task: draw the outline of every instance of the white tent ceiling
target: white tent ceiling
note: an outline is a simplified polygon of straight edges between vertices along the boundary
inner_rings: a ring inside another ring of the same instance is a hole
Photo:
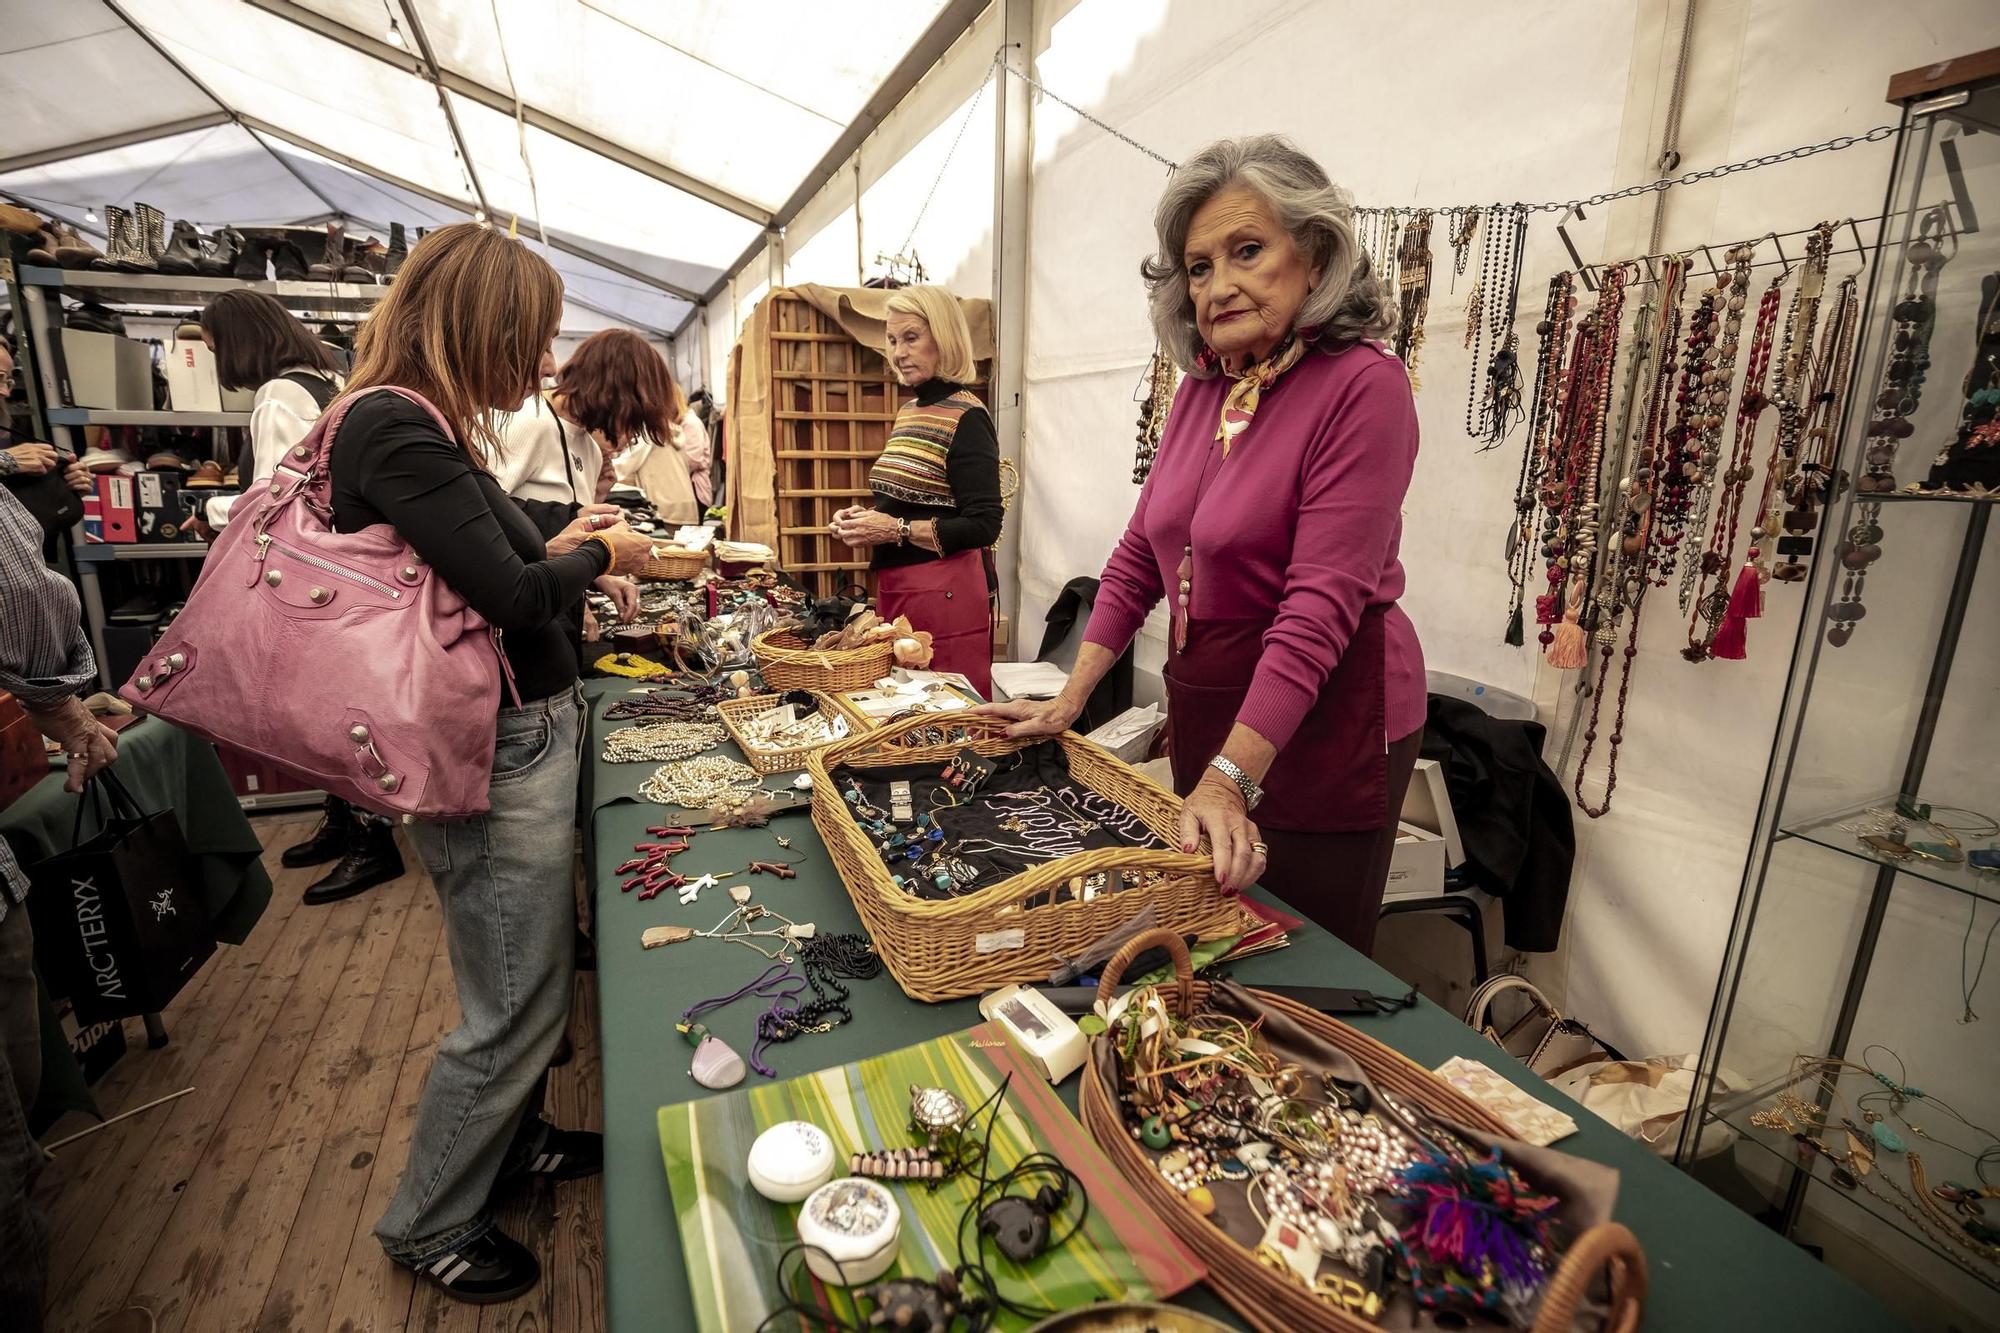
[[[11,108],[0,191],[77,222],[87,210],[141,200],[200,225],[297,222],[344,217],[361,230],[439,225],[485,213],[542,247],[578,305],[643,328],[670,331],[819,185],[827,161],[867,129],[984,7],[984,0],[151,0],[0,1],[0,85]]]

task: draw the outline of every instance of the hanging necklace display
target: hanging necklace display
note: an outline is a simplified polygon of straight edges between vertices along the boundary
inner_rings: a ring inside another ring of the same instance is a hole
[[[1832,318],[1827,322],[1813,370],[1802,419],[1802,443],[1785,496],[1790,505],[1781,518],[1783,535],[1775,546],[1782,561],[1772,569],[1772,579],[1782,583],[1802,582],[1808,572],[1803,558],[1811,556],[1822,505],[1831,497],[1834,480],[1834,457],[1853,359],[1859,320],[1859,303],[1856,274],[1843,279],[1834,298]]]
[[[1433,216],[1430,210],[1418,210],[1403,231],[1397,257],[1397,288],[1399,295],[1399,321],[1395,336],[1394,350],[1405,365],[1413,392],[1420,388],[1418,365],[1423,345],[1432,274],[1431,231]]]
[[[1549,467],[1556,427],[1564,412],[1564,360],[1569,344],[1571,323],[1576,306],[1573,272],[1565,270],[1551,279],[1544,315],[1536,327],[1539,340],[1535,386],[1530,408],[1529,426],[1514,498],[1516,518],[1509,536],[1508,555],[1512,595],[1504,642],[1516,647],[1523,645],[1524,610],[1527,582],[1533,569],[1542,480]]]
[[[1466,272],[1472,242],[1480,225],[1483,210],[1474,207],[1462,210],[1454,210],[1450,215],[1450,242],[1453,253],[1453,277],[1452,290],[1455,291],[1456,280]]]
[[[1698,359],[1694,351],[1696,336],[1692,333],[1680,388],[1674,436],[1679,452],[1668,474],[1661,513],[1659,580],[1664,587],[1680,572],[1679,608],[1684,616],[1691,610],[1702,561],[1696,548],[1706,533],[1721,450],[1721,435],[1731,394],[1743,320],[1748,303],[1749,274],[1755,246],[1747,243],[1729,249],[1725,258],[1732,268],[1712,294],[1715,308],[1710,311]],[[1702,333],[1699,311],[1696,333]]]
[[[1696,579],[1687,645],[1681,653],[1689,662],[1703,662],[1711,656],[1715,638],[1728,611],[1729,594],[1725,583],[1740,516],[1743,494],[1752,475],[1756,425],[1769,401],[1765,394],[1780,303],[1780,287],[1785,275],[1775,276],[1761,298],[1745,360],[1745,378],[1738,404],[1734,441],[1727,467],[1719,474],[1720,489],[1706,546],[1697,563],[1689,568]]]
[[[1482,450],[1497,446],[1521,411],[1521,390],[1517,352],[1518,340],[1513,328],[1518,300],[1518,287],[1527,226],[1527,213],[1518,207],[1488,215],[1482,254],[1480,279],[1468,304],[1467,346],[1472,354],[1466,416],[1467,436],[1482,442]]]
[[[1552,668],[1574,669],[1585,665],[1587,635],[1580,622],[1589,585],[1588,568],[1596,549],[1600,471],[1609,416],[1612,379],[1617,357],[1627,273],[1619,264],[1605,271],[1595,308],[1579,322],[1570,359],[1564,411],[1558,423],[1554,459],[1543,480],[1543,554],[1547,559],[1548,592],[1536,597],[1538,639]]]
[[[1854,521],[1836,551],[1844,570],[1841,591],[1827,608],[1827,643],[1836,647],[1845,645],[1867,610],[1861,599],[1868,568],[1882,556],[1881,496],[1897,489],[1893,469],[1898,446],[1915,431],[1912,423],[1930,363],[1930,343],[1936,320],[1936,294],[1939,272],[1952,255],[1946,249],[1945,211],[1942,206],[1930,210],[1921,221],[1918,237],[1904,249],[1907,278],[1906,294],[1893,306],[1894,329],[1883,382],[1867,432],[1863,472],[1854,482],[1859,498],[1854,507]]]
[[[1370,267],[1383,292],[1392,293],[1398,291],[1401,237],[1403,233],[1402,213],[1395,209],[1386,209],[1381,216],[1382,224],[1375,249],[1370,258]]]
[[[1597,603],[1596,641],[1600,657],[1572,791],[1579,807],[1592,819],[1608,813],[1613,800],[1645,595],[1652,583],[1653,529],[1650,507],[1657,481],[1667,470],[1674,451],[1667,432],[1669,401],[1674,392],[1676,365],[1673,353],[1678,342],[1687,263],[1682,255],[1663,259],[1653,308],[1633,364],[1642,367],[1649,347],[1655,362],[1643,382],[1644,404],[1633,413],[1639,423],[1637,447],[1631,453],[1630,473],[1620,476],[1612,522],[1607,525]],[[1602,802],[1593,806],[1584,795],[1584,779],[1593,752],[1621,627],[1624,633],[1617,704],[1607,744],[1606,783]]]
[[[1133,484],[1142,486],[1150,475],[1170,412],[1179,377],[1178,370],[1162,348],[1156,346],[1140,386]]]

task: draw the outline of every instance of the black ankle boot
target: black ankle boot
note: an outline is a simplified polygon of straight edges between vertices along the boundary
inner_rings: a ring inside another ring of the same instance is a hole
[[[343,802],[336,807],[331,801],[320,824],[308,839],[285,849],[281,855],[281,864],[288,868],[299,868],[337,860],[348,852],[355,830],[355,821],[351,809]]]
[[[280,240],[271,247],[271,259],[274,278],[279,281],[304,281],[308,275],[308,266],[303,252],[297,243],[289,240]]]
[[[231,271],[232,276],[240,280],[256,282],[264,281],[267,277],[267,252],[271,247],[270,240],[260,236],[250,236],[238,232],[239,243]]]
[[[200,271],[206,252],[206,241],[191,222],[178,220],[173,223],[171,237],[157,261],[159,271],[166,274],[181,275],[192,275]]]
[[[347,852],[332,870],[305,891],[302,901],[308,905],[319,905],[338,901],[401,877],[406,867],[395,842],[393,825],[370,820],[354,827]]]
[[[198,270],[203,276],[220,277],[231,276],[242,247],[242,236],[234,227],[223,227],[213,234],[212,240],[213,244],[211,251],[198,261]]]

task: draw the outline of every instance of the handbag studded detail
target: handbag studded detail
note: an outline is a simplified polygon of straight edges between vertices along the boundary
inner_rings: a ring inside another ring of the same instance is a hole
[[[331,510],[330,451],[341,423],[361,394],[337,401],[283,460],[267,486],[245,495],[211,550],[183,610],[119,693],[136,707],[208,739],[261,757],[336,796],[377,812],[431,818],[467,817],[487,810],[501,675],[513,686],[493,628],[432,570],[388,523],[349,533],[335,531]],[[424,408],[451,434],[438,410],[417,393],[384,387]]]

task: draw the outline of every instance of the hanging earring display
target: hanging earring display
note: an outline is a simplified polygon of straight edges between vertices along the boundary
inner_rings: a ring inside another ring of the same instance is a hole
[[[1881,501],[1873,498],[1896,490],[1893,467],[1899,445],[1915,431],[1912,423],[1930,363],[1930,344],[1936,321],[1936,294],[1939,272],[1950,257],[1945,248],[1945,215],[1942,206],[1925,214],[1918,237],[1905,248],[1905,295],[1893,306],[1894,327],[1889,358],[1868,429],[1863,472],[1855,481],[1856,492],[1872,498],[1856,502],[1855,520],[1836,551],[1844,569],[1841,593],[1828,607],[1827,643],[1836,647],[1845,645],[1867,610],[1861,598],[1867,571],[1882,555]]]
[[[1432,275],[1431,235],[1432,213],[1428,210],[1419,210],[1404,229],[1397,256],[1397,288],[1399,295],[1399,319],[1394,349],[1408,371],[1413,392],[1421,387],[1417,369],[1423,343]]]

